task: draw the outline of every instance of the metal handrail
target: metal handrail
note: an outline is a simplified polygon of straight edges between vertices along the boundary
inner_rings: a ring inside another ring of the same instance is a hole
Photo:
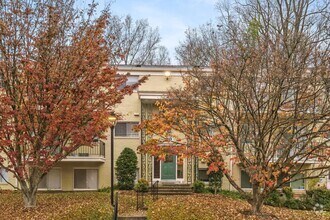
[[[100,156],[105,157],[105,144],[103,141],[99,140],[96,142],[92,143],[92,147],[88,146],[83,146],[79,147],[79,148],[68,155],[68,156],[85,157],[96,156]]]
[[[113,214],[113,220],[117,220],[118,216],[118,192],[116,192],[115,197],[114,209]]]
[[[158,180],[153,183],[151,188],[151,192],[153,199],[154,200],[158,199],[159,186],[159,182]]]

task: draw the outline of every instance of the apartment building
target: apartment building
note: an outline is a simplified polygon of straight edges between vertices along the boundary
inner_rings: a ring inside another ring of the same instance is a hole
[[[142,132],[137,132],[131,129],[145,119],[149,118],[153,112],[157,111],[155,104],[156,101],[161,99],[171,87],[177,87],[183,85],[181,74],[189,70],[189,67],[183,66],[119,66],[119,74],[129,74],[126,84],[133,84],[137,82],[139,78],[148,75],[148,80],[144,83],[129,96],[126,96],[122,103],[116,106],[116,111],[122,114],[122,118],[118,121],[114,129],[114,158],[117,159],[123,149],[127,147],[137,151],[137,147],[147,139],[146,135]],[[110,185],[110,145],[110,128],[106,140],[97,140],[93,143],[94,147],[82,147],[57,164],[45,177],[40,184],[39,190],[59,190],[63,191],[96,190]],[[138,154],[138,169],[136,172],[136,179],[143,178],[153,182],[157,180],[161,182],[192,183],[197,179],[204,181],[208,181],[206,164],[194,157],[185,158],[183,161],[178,161],[177,156],[167,156],[165,161],[160,161],[149,155]],[[238,183],[244,188],[248,190],[251,186],[248,175],[242,171],[228,158],[228,162],[230,171]],[[13,185],[17,185],[17,181],[8,174],[2,170],[3,177],[0,180],[0,189],[11,189],[4,179],[10,181]],[[303,190],[307,188],[307,184],[303,179],[290,184],[294,190]],[[233,189],[227,180],[223,177],[223,188],[229,190]],[[330,188],[330,174],[328,178],[328,188]],[[309,161],[306,166],[315,162]],[[205,72],[212,71],[209,69],[204,69]]]

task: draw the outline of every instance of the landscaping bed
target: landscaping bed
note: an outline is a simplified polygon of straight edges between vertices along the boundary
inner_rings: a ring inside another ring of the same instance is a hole
[[[112,209],[110,205],[109,193],[95,192],[67,192],[49,193],[51,192],[44,193],[42,192],[37,194],[37,207],[32,209],[25,209],[23,203],[22,195],[18,192],[8,191],[0,191],[0,196],[1,218],[4,219],[111,219],[112,215]]]

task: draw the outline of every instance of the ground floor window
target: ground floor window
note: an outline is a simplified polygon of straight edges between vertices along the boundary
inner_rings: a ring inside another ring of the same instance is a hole
[[[96,190],[98,187],[98,170],[96,169],[74,169],[74,189],[91,189]]]
[[[6,183],[7,180],[8,182],[8,173],[4,168],[0,168],[0,174],[1,172],[0,179],[0,183]]]
[[[207,173],[207,170],[209,169],[205,168],[199,168],[198,171],[198,180],[202,181],[207,182],[209,181],[209,177]]]
[[[293,189],[304,189],[305,187],[305,183],[304,179],[299,179],[303,177],[303,174],[298,174],[294,177],[293,178],[293,182],[287,183],[286,183],[282,186],[288,186],[292,188]],[[251,184],[249,175],[244,171],[242,169],[241,174],[241,188],[252,188],[252,184]]]
[[[154,168],[154,178],[159,179],[160,177],[160,159],[159,161],[158,157],[154,157],[154,164],[153,162]]]
[[[183,158],[178,156],[177,157],[177,178],[179,179],[183,179]]]
[[[293,179],[293,180],[297,180],[292,182],[291,181],[290,185],[292,189],[304,189],[305,187],[305,183],[304,179],[299,179],[304,177],[303,174],[298,174],[294,176]]]
[[[61,189],[61,170],[59,169],[52,169],[44,176],[39,184],[38,188],[41,189],[59,190]]]
[[[245,172],[246,171],[241,170],[241,188],[252,188],[252,184],[251,184],[249,175]]]

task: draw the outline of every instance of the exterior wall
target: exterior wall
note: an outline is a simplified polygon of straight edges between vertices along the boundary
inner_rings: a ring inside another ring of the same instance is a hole
[[[11,185],[5,182],[0,182],[0,190],[11,190],[14,188]],[[12,177],[14,176],[10,173],[7,174],[8,180],[12,185],[17,186],[18,182],[17,184],[17,181],[15,177]]]
[[[101,171],[100,173],[101,167],[99,162],[68,162],[62,161],[53,168],[62,170],[61,171],[61,178],[62,182],[61,189],[63,191],[70,191],[74,190],[74,169],[97,169],[98,171],[98,186],[100,189],[100,180],[103,178],[99,178],[102,176]],[[110,182],[110,177],[109,180]]]
[[[173,76],[172,76],[167,79],[162,75],[158,75],[156,76],[150,76],[146,82],[142,84],[139,88],[139,91],[148,92],[165,92],[171,88],[172,87],[178,87],[183,84],[182,81],[181,77],[179,75]]]
[[[132,95],[126,96],[122,102],[115,107],[115,111],[122,114],[118,122],[141,122],[141,120],[148,117],[156,108],[151,104],[160,99],[170,87],[178,87],[183,85],[181,74],[188,69],[185,67],[145,67],[119,66],[119,74],[124,74],[129,73],[133,76],[139,76],[139,78],[150,75],[147,81],[140,86]],[[74,162],[62,161],[55,167],[61,169],[61,190],[66,191],[70,191],[74,189],[74,168],[89,168],[98,169],[98,188],[108,187],[110,184],[110,146],[111,148],[110,140],[111,134],[110,129],[106,133],[107,139],[103,140],[105,144],[105,156],[104,161],[94,162],[87,159]],[[122,150],[126,147],[130,148],[137,152],[137,148],[146,137],[140,133],[138,137],[114,137],[114,160],[116,161]],[[206,168],[206,164],[201,163],[195,164],[195,158],[191,157],[184,160],[184,183],[192,183],[195,179],[198,171],[197,168]],[[150,181],[152,177],[152,158],[148,155],[137,154],[138,160],[139,175],[138,178],[145,178]],[[231,164],[228,156],[226,160],[229,169],[235,181],[240,185],[241,181],[241,172],[238,166]],[[222,188],[228,190],[235,190],[230,184],[226,177],[223,178]],[[0,183],[0,189],[11,189],[12,187],[4,183]],[[8,174],[9,181],[15,185],[17,184],[15,178]],[[171,72],[170,77],[164,77],[167,71]],[[330,179],[328,179],[327,185],[330,190]],[[308,186],[305,182],[305,188]],[[114,180],[116,184],[116,176]]]

